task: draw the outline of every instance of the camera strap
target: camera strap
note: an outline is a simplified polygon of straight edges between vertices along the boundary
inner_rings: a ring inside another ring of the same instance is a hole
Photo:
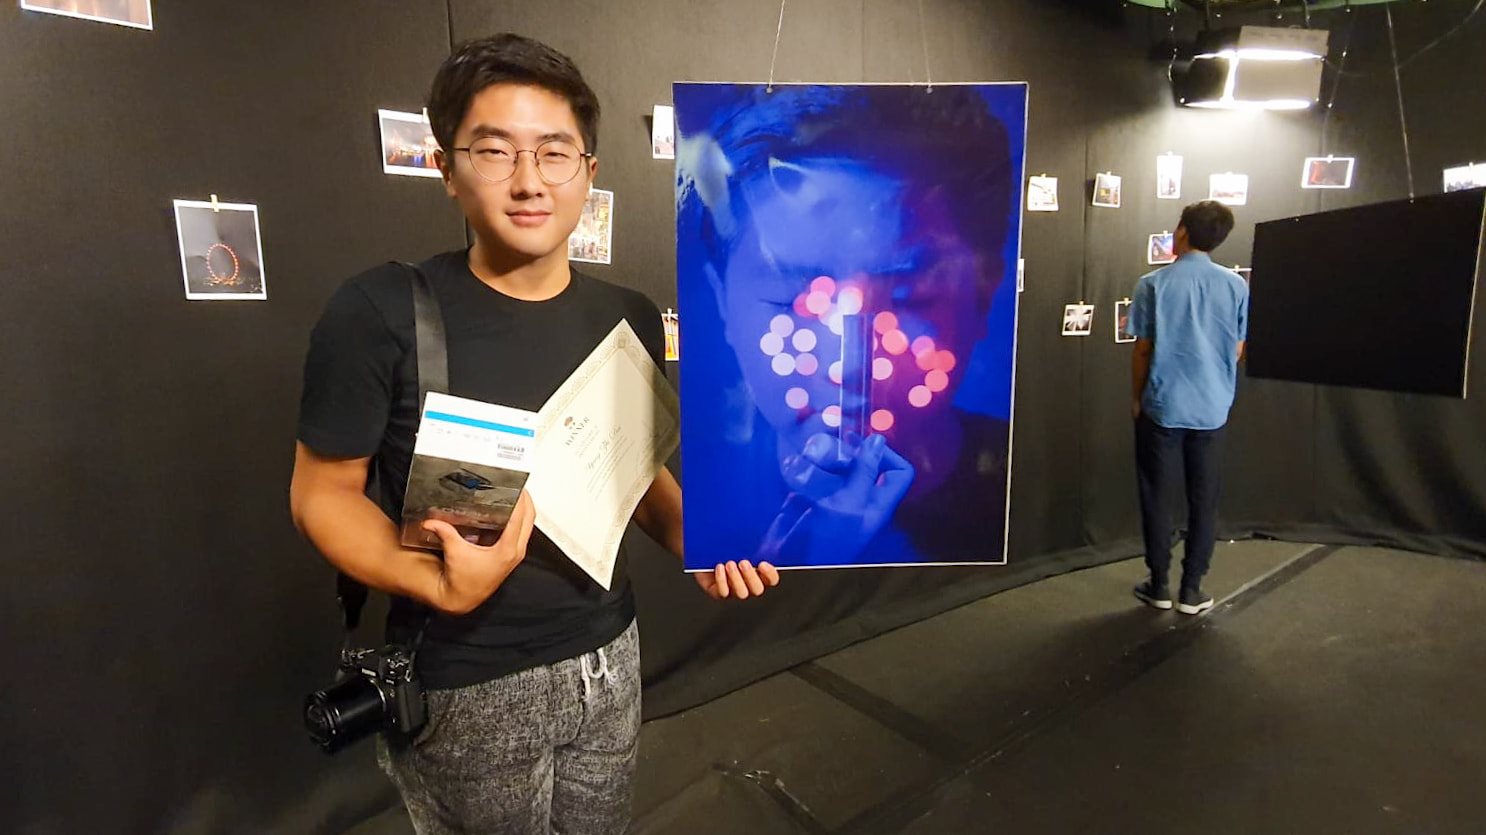
[[[414,313],[418,392],[418,411],[421,416],[427,395],[432,391],[447,393],[449,389],[446,334],[440,306],[428,277],[416,264],[394,261],[410,271]],[[368,597],[366,585],[340,572],[337,576],[337,590],[345,633],[344,647],[349,647],[352,634],[359,624],[362,611]],[[367,495],[384,508],[383,493],[375,457],[370,464],[367,485]],[[412,656],[416,655],[433,614],[431,608],[422,622],[411,646]]]

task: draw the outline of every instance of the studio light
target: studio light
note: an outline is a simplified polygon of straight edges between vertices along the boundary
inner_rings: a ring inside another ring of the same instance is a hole
[[[1287,110],[1308,108],[1318,100],[1328,35],[1326,30],[1245,26],[1200,33],[1195,54],[1185,73],[1177,79],[1177,96],[1182,105],[1195,108]]]

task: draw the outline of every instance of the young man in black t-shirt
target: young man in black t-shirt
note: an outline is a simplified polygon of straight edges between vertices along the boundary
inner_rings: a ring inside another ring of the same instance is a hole
[[[638,647],[632,595],[622,552],[609,592],[596,585],[533,526],[536,511],[524,491],[498,543],[484,548],[465,541],[445,522],[424,523],[444,543],[442,556],[400,547],[395,523],[402,503],[419,414],[412,292],[407,270],[389,264],[352,277],[331,299],[310,338],[291,496],[294,521],[322,554],[343,573],[394,596],[388,633],[405,641],[432,611],[417,669],[428,692],[429,721],[415,739],[380,742],[380,758],[422,833],[509,832],[618,833],[626,827],[640,713]],[[428,105],[446,190],[459,204],[475,237],[474,246],[423,261],[445,321],[450,394],[535,411],[621,319],[627,319],[658,364],[664,360],[660,311],[643,295],[570,271],[565,248],[596,172],[597,99],[570,60],[540,43],[511,34],[467,43],[447,59],[434,79]],[[633,516],[643,531],[677,555],[682,554],[681,489],[663,468]],[[742,561],[696,576],[702,590],[714,598],[748,598],[779,582],[773,566]],[[374,461],[384,497],[381,509],[364,496],[369,467]]]

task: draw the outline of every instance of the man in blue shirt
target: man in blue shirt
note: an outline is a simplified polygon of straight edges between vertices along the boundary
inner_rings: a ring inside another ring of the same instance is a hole
[[[1151,576],[1133,590],[1137,598],[1157,609],[1172,609],[1169,579],[1173,533],[1168,503],[1179,467],[1184,472],[1188,506],[1186,548],[1177,607],[1184,614],[1198,614],[1214,604],[1199,586],[1213,555],[1220,484],[1220,442],[1235,392],[1237,365],[1242,356],[1246,334],[1249,293],[1246,283],[1235,273],[1213,263],[1208,253],[1224,241],[1235,225],[1231,209],[1211,200],[1186,206],[1174,236],[1175,263],[1141,277],[1130,309],[1128,331],[1137,337],[1132,364],[1132,414],[1136,423],[1136,455],[1146,561]]]

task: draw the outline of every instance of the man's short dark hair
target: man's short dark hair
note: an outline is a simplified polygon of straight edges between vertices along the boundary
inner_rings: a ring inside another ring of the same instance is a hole
[[[462,43],[444,62],[436,73],[428,96],[427,107],[433,133],[440,146],[450,158],[456,132],[475,96],[493,84],[510,83],[536,86],[564,98],[571,108],[578,124],[585,152],[596,153],[600,106],[596,96],[570,58],[539,41],[511,33],[504,33]]]
[[[1211,252],[1225,240],[1234,227],[1235,219],[1231,210],[1225,205],[1216,201],[1206,200],[1186,206],[1182,212],[1179,225],[1186,229],[1189,244],[1195,249],[1204,252]]]

